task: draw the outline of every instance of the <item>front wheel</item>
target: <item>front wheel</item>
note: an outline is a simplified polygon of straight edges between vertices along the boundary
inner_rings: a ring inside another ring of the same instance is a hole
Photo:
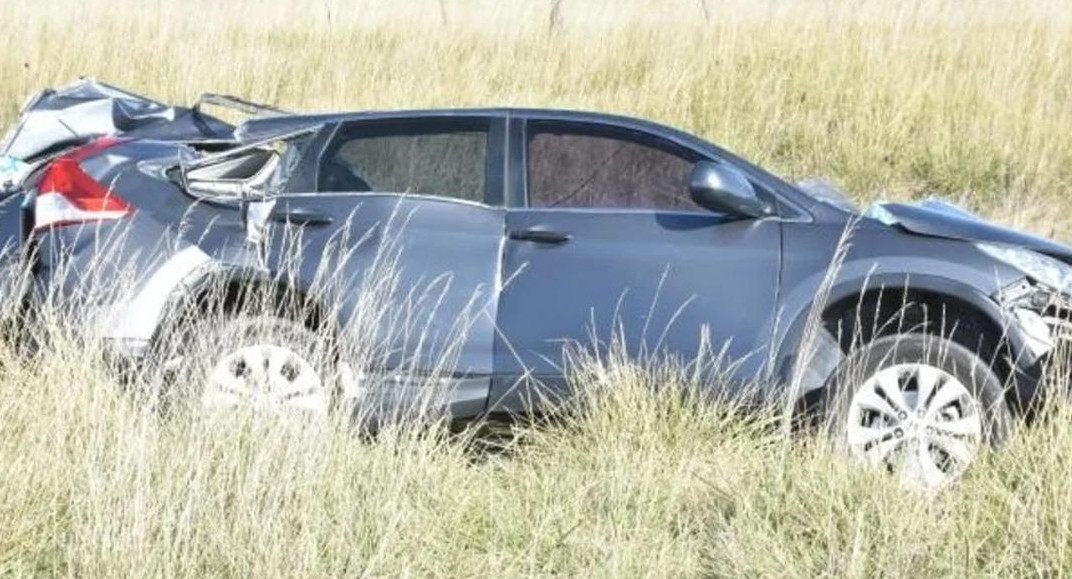
[[[951,339],[923,334],[905,334],[878,339],[854,352],[841,363],[827,390],[828,421],[835,443],[863,461],[890,470],[910,486],[932,488],[944,486],[957,479],[974,460],[983,445],[996,445],[1007,437],[1011,428],[1011,417],[1000,378],[981,358]]]

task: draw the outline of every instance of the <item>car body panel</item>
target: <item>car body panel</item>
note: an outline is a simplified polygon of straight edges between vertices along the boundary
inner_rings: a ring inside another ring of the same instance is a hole
[[[414,127],[410,117],[349,120],[338,125],[325,125],[323,132],[332,135],[315,141],[305,157],[320,160],[344,134],[376,135],[434,126],[438,130],[481,130],[487,137],[483,203],[437,196],[384,191],[354,192],[285,192],[273,197],[266,266],[271,275],[284,279],[293,268],[301,290],[324,292],[316,288],[331,288],[319,299],[333,305],[336,324],[356,340],[375,340],[376,360],[354,361],[359,371],[401,374],[444,374],[453,380],[451,407],[452,415],[472,415],[484,411],[493,368],[493,348],[500,277],[505,211],[492,205],[502,198],[503,147],[503,118],[492,116],[466,115]],[[386,388],[405,391],[407,386],[397,380]],[[323,217],[309,223],[310,214]],[[392,394],[387,397],[404,398],[403,394]]]
[[[908,289],[947,296],[970,304],[1000,327],[1010,327],[1010,321],[993,296],[1002,288],[1022,278],[1023,274],[1006,265],[987,258],[971,244],[954,240],[914,235],[865,218],[852,220],[819,221],[809,224],[785,223],[783,229],[785,247],[792,248],[791,258],[785,259],[782,271],[782,290],[774,341],[778,350],[773,365],[781,384],[789,380],[799,357],[807,323],[813,308],[824,309],[845,299],[853,300],[867,291],[897,292]],[[1024,348],[1024,342],[1012,327],[1009,336],[1014,345],[1015,355],[1029,365],[1036,360]],[[827,375],[818,375],[814,381],[799,385],[805,392],[824,386]],[[835,251],[844,238],[847,250],[841,262],[835,263]]]
[[[527,374],[550,386],[564,372],[563,345],[606,351],[609,343],[620,339],[631,356],[656,358],[671,356],[686,364],[706,354],[708,364],[721,354],[733,362],[730,369],[737,385],[750,381],[765,363],[772,330],[768,323],[777,301],[780,249],[778,220],[740,221],[709,213],[680,213],[676,212],[518,209],[507,213],[507,232],[542,228],[566,233],[573,238],[555,246],[508,238],[504,260],[504,283],[499,306],[499,331],[496,350],[497,383],[493,392],[492,408],[509,410],[526,407],[522,400],[532,395],[517,382]]]
[[[980,241],[1010,245],[1026,248],[1067,261],[1072,260],[1072,247],[1058,242],[993,224],[950,204],[933,200],[928,200],[918,204],[886,203],[875,206],[872,210],[876,217],[894,226],[900,227],[914,234],[966,241]]]
[[[419,357],[421,367],[430,367],[445,355],[452,336],[459,330],[467,337],[457,362],[460,374],[492,374],[491,354],[504,215],[499,209],[435,198],[419,198],[398,194],[355,194],[281,195],[276,204],[290,210],[307,209],[331,216],[336,221],[327,226],[287,227],[284,223],[274,226],[267,264],[268,270],[283,275],[295,264],[300,287],[311,289],[324,282],[338,294],[338,319],[343,328],[351,324],[365,303],[356,299],[366,283],[380,284],[387,293],[377,296],[385,301],[373,306],[387,310],[375,335],[390,338],[391,367]],[[309,258],[294,263],[296,253]],[[330,302],[335,296],[323,296]]]

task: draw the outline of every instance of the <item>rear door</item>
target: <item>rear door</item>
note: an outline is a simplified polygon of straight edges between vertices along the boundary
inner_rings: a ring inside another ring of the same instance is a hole
[[[373,119],[341,123],[304,161],[317,169],[303,190],[292,191],[276,199],[269,264],[278,275],[297,275],[302,286],[320,295],[344,327],[356,371],[393,371],[400,396],[416,395],[420,376],[434,374],[450,377],[453,415],[468,416],[484,410],[490,382],[504,215],[502,207],[503,121],[493,115]]]
[[[517,152],[511,159],[512,182],[521,193],[507,214],[503,288],[498,309],[499,334],[496,345],[496,378],[491,399],[494,410],[521,410],[532,404],[534,383],[548,387],[551,395],[562,389],[563,347],[603,351],[617,339],[631,356],[704,364],[704,372],[728,371],[732,382],[741,384],[757,376],[765,365],[777,296],[780,249],[779,219],[739,220],[699,208],[691,201],[686,182],[694,164],[709,155],[652,133],[598,123],[531,118],[514,132]]]

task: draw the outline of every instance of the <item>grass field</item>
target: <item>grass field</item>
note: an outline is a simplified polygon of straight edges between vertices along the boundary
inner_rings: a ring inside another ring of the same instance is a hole
[[[580,375],[587,410],[548,427],[516,426],[504,452],[488,452],[482,439],[414,428],[395,430],[369,441],[339,426],[315,428],[259,421],[166,420],[141,406],[108,376],[91,347],[60,337],[47,353],[17,357],[11,338],[0,339],[0,576],[407,576],[806,577],[921,576],[1061,576],[1072,574],[1072,433],[1066,408],[1054,407],[1050,419],[1020,432],[1002,452],[986,454],[960,485],[922,496],[838,457],[822,441],[782,436],[769,418],[745,422],[724,406],[691,404],[657,386],[688,382],[671,368],[614,363],[588,364]],[[602,1],[323,1],[5,0],[0,25],[0,126],[12,122],[25,95],[87,75],[171,102],[192,102],[201,91],[226,92],[296,110],[508,105],[594,109],[643,116],[696,132],[792,178],[828,176],[861,200],[943,195],[1002,222],[1072,241],[1072,9],[1060,0],[701,0],[656,2]]]
[[[203,91],[227,92],[297,110],[377,109],[431,106],[524,105],[594,109],[644,116],[694,131],[793,178],[826,175],[863,199],[944,194],[1006,222],[1066,238],[1072,237],[1072,223],[1063,208],[1072,180],[1072,13],[1059,0],[793,0],[685,0],[650,3],[615,0],[435,1],[213,1],[63,0],[6,0],[0,30],[0,122],[7,124],[28,92],[87,75],[175,102],[190,102]]]

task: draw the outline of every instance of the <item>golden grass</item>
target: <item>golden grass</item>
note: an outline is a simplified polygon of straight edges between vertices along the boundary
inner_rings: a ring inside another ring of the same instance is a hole
[[[583,367],[585,411],[543,428],[517,424],[504,453],[486,453],[472,435],[402,427],[368,441],[340,425],[318,428],[255,420],[166,419],[146,409],[105,372],[92,345],[58,338],[48,351],[26,358],[8,338],[0,341],[0,576],[544,576],[667,577],[1058,576],[1072,570],[1072,431],[1066,409],[1017,435],[1006,449],[984,455],[962,483],[930,496],[903,490],[883,475],[841,459],[819,440],[785,437],[768,417],[746,422],[724,407],[684,402],[670,386],[689,382],[669,367],[648,368],[613,359]],[[645,116],[698,133],[792,177],[828,175],[863,199],[945,194],[1004,222],[1072,239],[1066,195],[1072,187],[1072,12],[1059,0],[752,1],[612,2],[386,2],[57,0],[6,0],[0,22],[0,124],[9,124],[26,93],[87,75],[175,102],[190,102],[203,90],[227,92],[300,110],[516,105],[595,109]]]
[[[486,440],[435,428],[397,427],[372,438],[358,436],[343,424],[313,425],[247,416],[167,418],[148,410],[104,372],[84,343],[58,341],[47,353],[5,366],[0,401],[0,576],[148,577],[384,577],[560,576],[579,577],[993,577],[1058,576],[1072,566],[1072,522],[1066,505],[1072,493],[1072,416],[1060,408],[1043,423],[1024,430],[1004,449],[984,453],[960,484],[929,495],[903,489],[883,473],[845,460],[820,439],[783,436],[768,412],[743,422],[732,406],[702,403],[686,395],[696,385],[672,366],[643,367],[615,357],[582,364],[580,411],[546,426],[515,424],[502,452],[487,452]],[[19,360],[6,341],[0,350],[4,360]]]
[[[485,105],[523,105],[594,109],[649,117],[701,134],[793,178],[828,175],[861,199],[947,195],[1002,221],[1068,239],[1072,233],[1064,200],[1072,185],[1072,12],[1060,0],[869,0],[686,0],[651,3],[627,0],[409,1],[213,1],[61,0],[7,0],[0,31],[0,122],[10,123],[22,98],[33,90],[87,75],[176,102],[190,102],[202,91],[228,92],[302,111]]]

